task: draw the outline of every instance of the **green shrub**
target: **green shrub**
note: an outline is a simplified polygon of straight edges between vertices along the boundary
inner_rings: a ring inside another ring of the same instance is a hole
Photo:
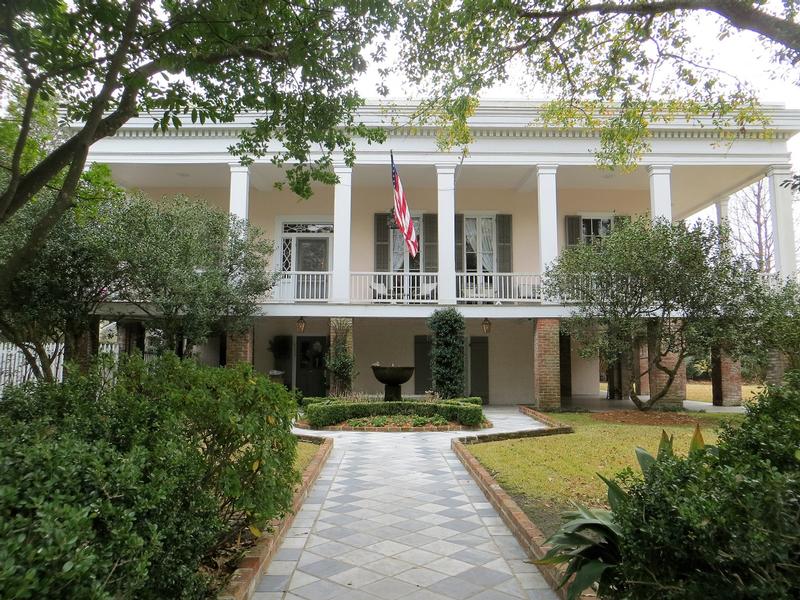
[[[643,478],[629,472],[620,475],[617,482],[609,481],[609,502],[614,514],[602,521],[594,516],[579,515],[563,526],[550,540],[556,549],[546,558],[548,562],[567,562],[572,572],[578,572],[571,593],[599,580],[601,597],[635,599],[751,598],[762,599],[796,598],[800,593],[800,469],[800,375],[790,373],[784,387],[769,389],[749,411],[741,425],[724,424],[717,447],[705,447],[698,429],[687,457],[676,457],[671,450],[671,440],[664,435],[657,460],[637,448]]]
[[[400,401],[396,402],[353,403],[340,402],[316,403],[307,406],[306,414],[311,427],[318,428],[337,424],[351,419],[377,416],[400,415],[415,415],[427,417],[440,416],[449,421],[453,421],[466,426],[479,426],[483,419],[483,414],[480,406],[458,402],[442,403]]]
[[[428,326],[432,333],[432,343],[430,353],[431,369],[434,392],[442,399],[462,397],[464,391],[465,380],[464,369],[464,337],[465,327],[463,315],[453,308],[435,310],[427,322]]]
[[[146,365],[140,358],[122,363],[113,386],[96,375],[71,377],[63,384],[41,384],[8,389],[0,406],[0,597],[195,598],[209,594],[211,582],[201,566],[211,564],[219,549],[252,525],[260,525],[288,508],[296,476],[292,470],[296,441],[289,431],[296,406],[285,388],[253,374],[248,367],[212,369],[170,356]]]

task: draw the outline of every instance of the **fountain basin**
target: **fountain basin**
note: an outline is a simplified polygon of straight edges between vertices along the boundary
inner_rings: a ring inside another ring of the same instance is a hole
[[[379,382],[384,384],[385,388],[384,401],[401,401],[401,385],[409,380],[412,376],[414,372],[414,367],[402,367],[373,365],[371,367],[374,375]]]

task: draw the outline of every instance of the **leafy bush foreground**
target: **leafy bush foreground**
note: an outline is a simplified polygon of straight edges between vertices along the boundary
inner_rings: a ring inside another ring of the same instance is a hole
[[[601,598],[650,599],[792,599],[800,596],[800,373],[789,374],[783,387],[770,387],[749,409],[742,424],[727,423],[721,428],[717,447],[705,446],[698,430],[688,457],[674,455],[671,440],[664,434],[657,459],[637,448],[642,476],[626,471],[614,481],[608,481],[610,511],[590,510],[580,507],[549,541],[554,547],[543,563],[568,563],[568,573],[576,573],[569,589],[569,598],[576,598],[580,591],[597,581]]]
[[[204,598],[215,593],[215,559],[241,535],[253,532],[289,507],[296,476],[292,468],[297,445],[290,426],[296,407],[286,389],[254,374],[249,367],[209,368],[168,356],[151,364],[135,358],[121,364],[113,384],[97,375],[71,376],[64,384],[40,384],[8,389],[0,405],[0,598]]]

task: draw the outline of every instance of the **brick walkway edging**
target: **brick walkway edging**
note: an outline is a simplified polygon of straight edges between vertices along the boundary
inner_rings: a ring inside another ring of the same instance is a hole
[[[270,523],[272,530],[270,534],[264,533],[255,546],[249,549],[243,557],[225,589],[217,596],[217,600],[247,600],[252,596],[259,581],[278,549],[286,533],[292,525],[295,517],[325,464],[333,447],[333,438],[324,438],[297,434],[298,440],[319,444],[319,448],[303,473],[301,483],[295,491],[291,508],[285,516]]]
[[[548,425],[548,429],[538,429],[506,433],[454,438],[451,442],[451,448],[501,517],[529,557],[533,560],[542,559],[550,547],[545,544],[547,537],[528,517],[515,501],[502,488],[492,476],[467,449],[467,445],[486,442],[527,437],[537,437],[573,433],[572,427],[559,423],[547,415],[526,406],[519,406],[520,412]],[[551,587],[563,600],[567,598],[566,587],[557,589],[563,577],[563,567],[548,565],[536,565]],[[579,597],[584,599],[596,598],[595,593],[584,593]]]

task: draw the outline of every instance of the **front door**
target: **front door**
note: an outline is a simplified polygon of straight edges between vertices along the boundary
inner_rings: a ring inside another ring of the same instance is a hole
[[[414,365],[415,369],[414,376],[414,393],[420,395],[424,394],[433,389],[430,360],[431,340],[430,336],[422,336],[414,336]]]
[[[327,349],[327,338],[322,336],[298,336],[296,347],[296,388],[300,390],[305,397],[320,397],[325,396],[325,357]]]
[[[478,336],[474,337],[470,337],[469,346],[470,354],[469,358],[470,372],[470,395],[482,398],[484,404],[487,404],[489,399],[489,360],[488,337],[484,336]]]

